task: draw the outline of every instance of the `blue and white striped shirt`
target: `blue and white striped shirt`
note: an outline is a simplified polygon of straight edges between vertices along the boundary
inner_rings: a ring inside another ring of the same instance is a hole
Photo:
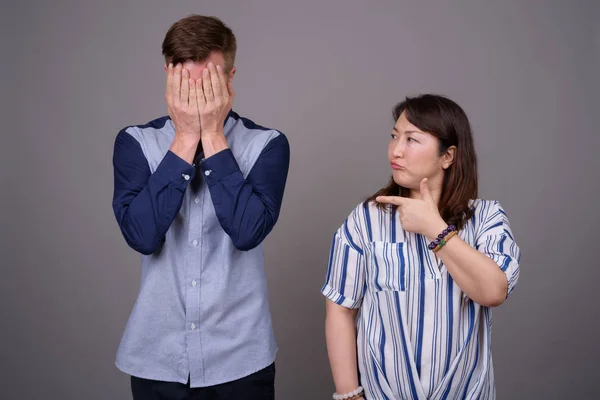
[[[479,305],[467,297],[453,280],[441,261],[437,263],[435,255],[427,247],[428,241],[423,235],[406,232],[402,229],[397,212],[380,210],[372,203],[364,203],[356,207],[334,236],[323,294],[332,301],[349,308],[360,308],[357,320],[357,351],[360,377],[367,399],[417,399],[421,400],[464,399],[495,399],[495,392],[491,345],[492,314],[490,308]],[[497,201],[476,200],[472,203],[475,213],[458,235],[467,243],[492,258],[505,273],[508,281],[508,295],[512,292],[518,280],[520,251],[514,240],[506,214]]]

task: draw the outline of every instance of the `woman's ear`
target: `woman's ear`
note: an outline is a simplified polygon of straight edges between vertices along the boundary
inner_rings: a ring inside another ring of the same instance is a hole
[[[456,146],[452,146],[447,149],[447,150],[442,157],[442,165],[443,169],[448,169],[453,163],[455,159],[456,150]]]

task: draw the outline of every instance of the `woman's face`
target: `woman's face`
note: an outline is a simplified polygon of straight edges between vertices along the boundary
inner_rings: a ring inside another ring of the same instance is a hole
[[[388,155],[393,172],[394,181],[401,186],[413,190],[419,190],[421,179],[428,178],[431,190],[435,187],[441,188],[444,172],[451,164],[455,149],[451,147],[446,153],[439,155],[439,140],[434,136],[421,130],[409,122],[403,112],[398,119],[393,129],[392,138],[389,144]]]

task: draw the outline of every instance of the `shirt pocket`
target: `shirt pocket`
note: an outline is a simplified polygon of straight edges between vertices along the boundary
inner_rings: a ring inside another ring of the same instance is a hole
[[[369,285],[373,291],[400,291],[404,292],[406,289],[406,261],[405,242],[394,243],[390,242],[375,241],[370,243],[370,249],[369,264],[368,268],[369,272]]]

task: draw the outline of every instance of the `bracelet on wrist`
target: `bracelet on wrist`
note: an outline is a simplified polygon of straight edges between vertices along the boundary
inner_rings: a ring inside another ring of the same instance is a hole
[[[344,394],[338,394],[337,392],[333,394],[333,399],[336,400],[354,400],[358,399],[363,396],[364,392],[363,386],[359,386],[359,387],[352,391],[348,393]]]
[[[457,229],[455,225],[449,225],[446,229],[435,238],[427,247],[434,252],[434,253],[438,251],[453,237],[458,233]]]

